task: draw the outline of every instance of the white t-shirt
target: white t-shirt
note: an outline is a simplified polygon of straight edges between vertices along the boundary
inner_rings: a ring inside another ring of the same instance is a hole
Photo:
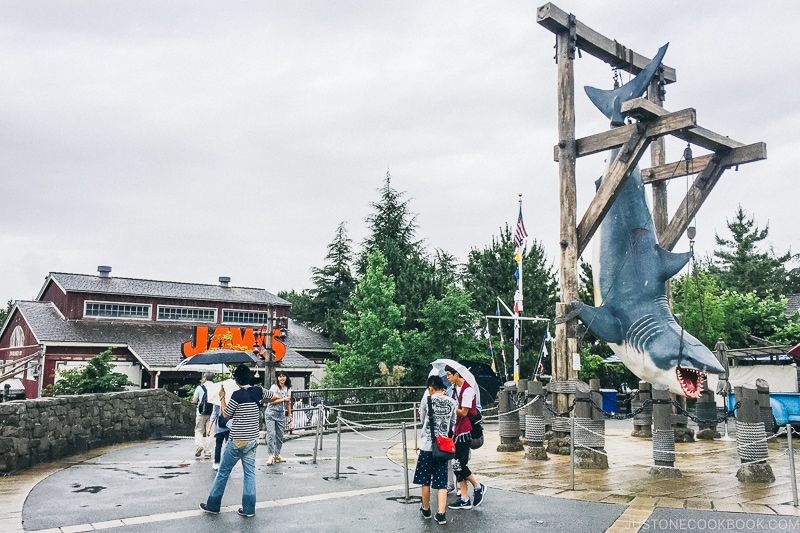
[[[455,386],[457,397],[460,397],[459,407],[471,408],[473,404],[473,401],[476,397],[474,388],[470,386],[463,390],[465,385],[467,384],[465,380],[461,387]]]

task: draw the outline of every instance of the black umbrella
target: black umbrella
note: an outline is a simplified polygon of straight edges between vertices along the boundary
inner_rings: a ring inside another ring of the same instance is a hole
[[[230,364],[251,364],[262,365],[263,361],[251,352],[247,351],[240,351],[228,349],[218,349],[204,352],[185,359],[175,367],[178,369],[185,365],[203,365]]]

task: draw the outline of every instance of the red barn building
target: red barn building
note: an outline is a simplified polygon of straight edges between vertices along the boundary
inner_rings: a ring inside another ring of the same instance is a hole
[[[286,355],[277,365],[293,377],[295,389],[306,388],[314,375],[318,380],[324,371],[324,361],[330,357],[332,345],[326,338],[288,319],[291,303],[263,289],[229,286],[230,279],[221,276],[219,285],[210,285],[114,277],[110,275],[111,268],[100,266],[97,275],[49,273],[35,301],[16,301],[0,331],[0,363],[4,363],[1,375],[11,375],[22,380],[27,398],[38,398],[43,388],[57,381],[59,371],[80,365],[111,347],[115,371],[125,373],[133,383],[142,388],[168,387],[175,390],[183,384],[196,382],[198,375],[174,370],[183,359],[182,344],[192,341],[196,326],[207,326],[209,330],[224,331],[230,328],[238,329],[237,336],[243,337],[248,328],[264,328],[270,323],[281,331],[280,342],[286,345]]]

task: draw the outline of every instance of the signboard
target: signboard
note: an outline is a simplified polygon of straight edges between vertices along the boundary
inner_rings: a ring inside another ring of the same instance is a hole
[[[256,346],[260,349],[266,349],[268,330],[264,328],[227,327],[221,326],[214,328],[213,333],[209,335],[209,326],[196,326],[194,330],[193,339],[182,344],[182,353],[184,357],[188,358],[200,353],[216,349],[230,349],[242,351],[252,351]],[[272,340],[271,345],[276,361],[280,361],[285,355],[286,347],[278,338],[282,334],[278,328],[272,330]]]

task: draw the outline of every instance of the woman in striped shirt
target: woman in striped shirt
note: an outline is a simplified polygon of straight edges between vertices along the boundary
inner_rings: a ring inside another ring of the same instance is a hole
[[[230,419],[227,425],[230,429],[229,440],[224,452],[219,469],[207,501],[200,504],[200,508],[211,514],[219,513],[222,497],[231,471],[237,462],[241,459],[244,475],[242,502],[242,507],[237,510],[239,514],[246,517],[255,516],[256,491],[255,462],[261,405],[273,399],[274,393],[257,386],[250,386],[252,374],[248,367],[241,365],[234,372],[234,379],[241,388],[231,394],[230,401],[226,402],[226,395],[223,387],[220,392],[221,406],[224,417]]]

